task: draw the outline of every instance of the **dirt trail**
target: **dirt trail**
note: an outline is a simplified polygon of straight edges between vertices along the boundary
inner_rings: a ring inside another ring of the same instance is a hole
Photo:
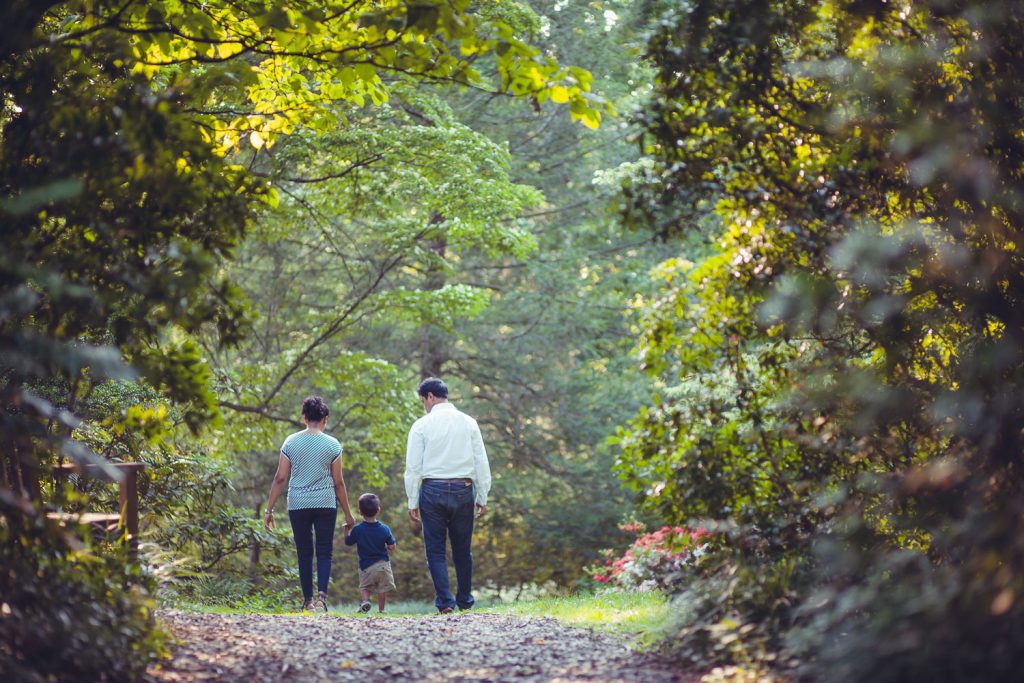
[[[656,656],[636,653],[610,637],[561,625],[553,619],[529,619],[472,613],[441,616],[380,619],[330,616],[217,615],[169,610],[158,613],[158,618],[179,642],[170,661],[150,667],[149,678],[156,683],[215,681],[235,682],[322,681],[427,681],[606,682],[696,683],[699,677],[681,674]]]

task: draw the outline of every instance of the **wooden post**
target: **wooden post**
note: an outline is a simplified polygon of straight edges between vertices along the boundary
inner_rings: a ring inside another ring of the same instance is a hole
[[[129,550],[133,558],[137,557],[138,545],[139,513],[138,488],[137,476],[139,470],[144,469],[145,463],[126,463],[114,466],[127,470],[124,477],[120,483],[120,509],[121,523],[126,527]]]

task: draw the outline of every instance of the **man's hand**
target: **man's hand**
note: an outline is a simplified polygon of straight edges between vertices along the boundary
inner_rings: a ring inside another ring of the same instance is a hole
[[[476,518],[478,519],[484,517],[486,513],[487,509],[486,505],[476,504]]]
[[[410,509],[408,512],[410,519],[415,523],[419,523],[421,522],[419,509]]]
[[[272,531],[276,528],[276,524],[274,518],[272,510],[267,510],[264,520],[264,526],[267,531]]]

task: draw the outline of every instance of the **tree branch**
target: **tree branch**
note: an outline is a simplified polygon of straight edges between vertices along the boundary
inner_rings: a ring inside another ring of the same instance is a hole
[[[384,154],[378,153],[366,159],[355,162],[350,165],[341,171],[317,177],[276,177],[271,174],[260,172],[252,172],[253,175],[263,178],[269,178],[274,180],[302,184],[323,182],[329,180],[342,178],[359,168],[367,166],[379,160],[384,158]]]
[[[273,421],[288,423],[298,427],[304,427],[303,423],[293,419],[272,414],[267,410],[265,406],[251,406],[243,405],[222,400],[218,402],[219,406],[239,412],[254,414]]]

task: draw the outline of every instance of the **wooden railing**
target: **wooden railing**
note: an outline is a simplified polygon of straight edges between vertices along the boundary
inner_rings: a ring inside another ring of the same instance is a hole
[[[83,512],[79,513],[51,512],[47,516],[67,524],[75,523],[88,525],[108,532],[121,528],[125,529],[128,547],[133,555],[137,554],[138,544],[139,516],[138,473],[145,469],[145,463],[109,463],[109,466],[119,471],[124,475],[119,483],[119,513]],[[98,467],[90,465],[83,467],[70,463],[65,463],[54,468],[54,473],[59,485],[69,473],[80,473],[89,474],[94,471],[98,471]]]

